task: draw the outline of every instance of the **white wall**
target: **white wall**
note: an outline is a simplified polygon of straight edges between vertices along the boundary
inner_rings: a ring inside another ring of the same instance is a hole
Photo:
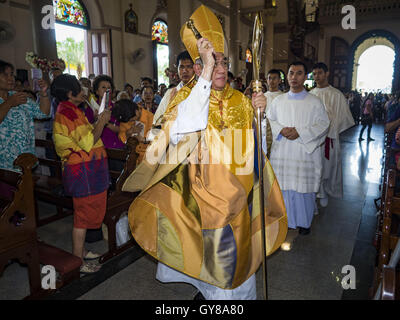
[[[32,17],[29,6],[29,0],[15,0],[13,6],[10,6],[9,2],[0,5],[0,21],[5,21],[11,24],[15,29],[15,36],[14,40],[6,44],[0,44],[0,59],[12,63],[16,69],[30,69],[30,67],[25,60],[26,52],[33,51],[33,36]]]

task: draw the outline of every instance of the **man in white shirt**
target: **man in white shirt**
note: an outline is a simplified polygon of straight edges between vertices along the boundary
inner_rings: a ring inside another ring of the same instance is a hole
[[[200,61],[198,61],[194,64],[190,55],[188,51],[184,51],[179,54],[177,58],[178,74],[181,81],[177,87],[169,89],[165,94],[158,107],[155,113],[153,121],[153,127],[148,136],[146,140],[153,141],[155,136],[158,134],[162,124],[162,120],[163,116],[167,109],[170,101],[174,98],[181,88],[187,84],[192,80],[195,75],[199,76],[202,70],[202,66]]]
[[[320,200],[321,207],[326,207],[328,204],[328,196],[338,198],[342,198],[343,194],[342,169],[340,147],[340,141],[339,137],[342,132],[355,125],[348,103],[345,97],[340,91],[328,84],[329,73],[328,68],[325,63],[317,63],[313,68],[313,73],[317,86],[310,93],[320,98],[324,104],[330,120],[330,125],[327,137],[323,148],[321,149],[323,161],[323,172],[322,176],[321,187],[317,196]]]
[[[282,81],[281,78],[280,71],[276,69],[271,69],[267,75],[267,79],[268,91],[264,94],[267,100],[267,104],[266,111],[271,106],[274,99],[284,93],[278,88]],[[272,144],[272,133],[270,125],[267,118],[263,123],[263,132],[266,132],[266,138],[263,139],[263,149],[267,151],[267,155],[269,158]]]
[[[288,78],[290,89],[288,93],[278,96],[268,108],[267,117],[270,121],[273,137],[270,161],[277,177],[284,199],[288,217],[288,227],[294,229],[299,227],[299,233],[303,235],[309,234],[316,204],[316,193],[319,192],[322,170],[321,148],[324,142],[329,126],[329,118],[322,101],[305,90],[304,83],[307,78],[307,68],[303,62],[294,62],[289,67]]]

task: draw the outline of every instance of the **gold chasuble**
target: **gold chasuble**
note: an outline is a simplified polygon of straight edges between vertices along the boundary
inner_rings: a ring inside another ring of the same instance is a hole
[[[234,289],[247,280],[258,268],[262,260],[261,239],[261,222],[254,173],[254,136],[252,127],[253,109],[250,100],[241,93],[227,85],[223,91],[211,90],[208,125],[205,131],[190,134],[176,145],[169,144],[169,129],[176,118],[177,105],[188,97],[191,89],[189,85],[181,89],[168,107],[162,132],[149,147],[144,160],[126,181],[123,188],[124,191],[143,191],[132,203],[129,212],[129,223],[134,238],[145,251],[158,260],[171,267],[190,276],[224,289]],[[268,255],[277,250],[285,239],[287,231],[287,220],[285,208],[280,189],[268,160],[264,170],[264,176],[266,195],[266,244]]]

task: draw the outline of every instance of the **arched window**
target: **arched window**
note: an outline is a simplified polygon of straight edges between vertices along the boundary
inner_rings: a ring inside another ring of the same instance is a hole
[[[54,6],[56,22],[59,23],[81,27],[87,29],[89,29],[90,24],[88,15],[85,7],[82,5],[80,1],[76,0],[53,0],[53,6]]]
[[[156,79],[157,86],[162,83],[169,85],[169,79],[165,72],[168,67],[169,69],[169,58],[168,35],[168,27],[165,21],[160,19],[156,19],[152,26],[152,38],[153,42],[154,62],[154,70],[153,74],[155,81]]]
[[[152,40],[158,42],[156,43],[168,44],[168,27],[166,23],[162,20],[159,19],[155,21],[152,27]]]

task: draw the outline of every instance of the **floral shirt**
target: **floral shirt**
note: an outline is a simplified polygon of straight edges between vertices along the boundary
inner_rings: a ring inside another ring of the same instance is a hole
[[[19,169],[14,167],[13,163],[18,156],[23,153],[28,153],[35,154],[35,138],[34,119],[44,119],[49,117],[40,110],[40,104],[28,98],[25,104],[14,107],[11,108],[5,118],[0,124],[0,168],[16,171]],[[14,91],[10,91],[8,96],[10,96],[16,93]],[[4,100],[0,98],[0,104],[4,104]]]

